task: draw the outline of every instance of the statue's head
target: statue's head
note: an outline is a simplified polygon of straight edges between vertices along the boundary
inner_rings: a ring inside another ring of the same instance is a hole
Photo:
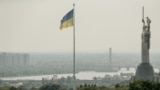
[[[146,20],[149,25],[151,22],[150,18],[148,17],[146,17]]]
[[[150,17],[146,17],[147,21],[149,18]]]

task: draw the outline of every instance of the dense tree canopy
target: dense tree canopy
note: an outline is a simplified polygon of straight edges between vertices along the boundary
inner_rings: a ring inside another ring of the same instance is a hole
[[[130,83],[129,88],[129,90],[160,90],[160,83],[159,82],[149,81],[137,81],[133,83]]]

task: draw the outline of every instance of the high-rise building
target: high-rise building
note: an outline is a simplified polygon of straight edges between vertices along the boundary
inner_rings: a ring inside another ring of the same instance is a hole
[[[25,66],[29,65],[29,58],[30,60],[29,55],[28,53],[12,53],[0,52],[0,65],[1,67],[16,66]]]

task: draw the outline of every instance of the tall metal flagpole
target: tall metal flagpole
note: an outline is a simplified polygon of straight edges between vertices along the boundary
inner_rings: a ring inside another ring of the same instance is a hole
[[[73,4],[73,90],[75,90],[76,86],[75,88],[75,79],[76,81],[75,72],[75,4]]]

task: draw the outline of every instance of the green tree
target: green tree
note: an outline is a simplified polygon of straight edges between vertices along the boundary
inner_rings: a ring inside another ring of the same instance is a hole
[[[87,84],[84,84],[84,87],[87,87]]]
[[[116,83],[115,88],[119,88],[120,86],[121,85],[117,84]]]
[[[38,90],[67,90],[66,87],[62,86],[63,85],[53,84],[49,84],[45,85],[39,88],[41,89]]]
[[[150,81],[146,80],[148,81],[135,81],[134,83],[130,83],[129,86],[129,90],[160,90],[160,83],[158,82]]]
[[[84,85],[80,85],[80,88],[84,87],[82,86]]]
[[[26,87],[22,86],[21,86],[16,89],[18,90],[27,90]]]
[[[33,87],[29,90],[39,90],[37,88]]]
[[[9,90],[17,90],[17,88],[12,86],[12,88],[11,86]]]

